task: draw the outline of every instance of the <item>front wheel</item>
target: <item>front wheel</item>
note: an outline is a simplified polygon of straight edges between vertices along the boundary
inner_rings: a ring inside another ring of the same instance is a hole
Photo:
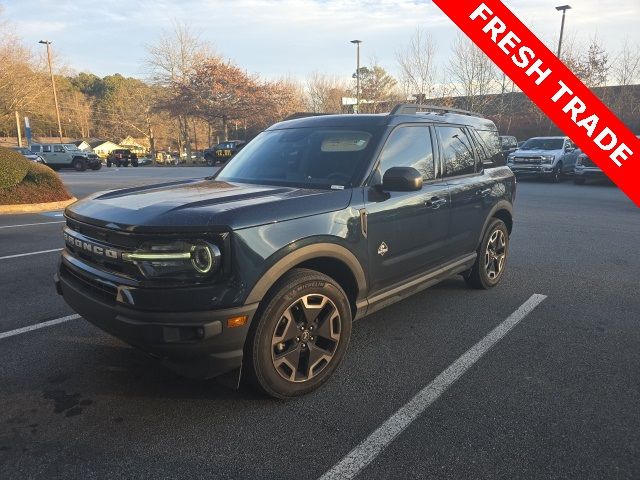
[[[86,162],[82,159],[77,158],[73,160],[72,164],[73,168],[77,171],[85,171],[87,167]]]
[[[92,170],[97,171],[101,169],[102,167],[102,163],[100,162],[91,167]]]
[[[494,218],[489,224],[478,250],[478,254],[476,260],[471,270],[464,276],[465,280],[470,287],[478,289],[488,289],[493,287],[498,284],[502,277],[505,269],[509,246],[509,235],[508,230],[504,222],[500,219]]]
[[[249,379],[268,395],[283,399],[305,394],[314,390],[328,380],[342,360],[349,342],[351,331],[351,309],[345,292],[332,278],[315,271],[304,269],[294,269],[283,277],[264,300],[265,304],[256,318],[247,341],[246,354],[248,359]]]
[[[561,181],[562,173],[562,163],[558,163],[558,164],[552,173],[551,180],[552,183],[558,183]]]

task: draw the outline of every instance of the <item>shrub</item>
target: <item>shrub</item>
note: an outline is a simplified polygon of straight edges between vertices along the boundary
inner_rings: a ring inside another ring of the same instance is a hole
[[[8,205],[51,202],[67,200],[71,198],[63,183],[57,174],[47,166],[27,161],[27,170],[22,181],[15,185],[5,188],[0,188],[0,205]]]
[[[20,154],[8,148],[0,147],[0,189],[4,189],[19,184],[24,179],[28,171],[31,162]]]

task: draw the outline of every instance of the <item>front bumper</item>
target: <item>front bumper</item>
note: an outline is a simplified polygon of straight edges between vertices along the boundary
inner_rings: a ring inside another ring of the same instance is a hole
[[[512,170],[515,175],[522,176],[549,176],[553,175],[555,168],[552,164],[520,164],[514,163],[507,166]]]
[[[74,310],[87,320],[101,329],[131,345],[162,359],[163,364],[184,376],[194,378],[210,378],[241,368],[244,345],[249,326],[257,308],[257,304],[217,310],[188,312],[154,312],[133,309],[103,297],[62,264],[54,279],[57,291]],[[227,319],[239,316],[248,316],[247,322],[243,327],[227,328]]]
[[[592,178],[608,178],[600,168],[580,167],[575,167],[574,173],[577,177]]]

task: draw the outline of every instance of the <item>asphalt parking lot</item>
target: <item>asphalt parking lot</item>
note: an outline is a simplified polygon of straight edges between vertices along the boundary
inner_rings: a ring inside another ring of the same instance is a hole
[[[52,280],[62,242],[60,213],[0,216],[0,478],[318,478],[331,471],[336,479],[349,470],[360,478],[595,478],[640,479],[640,257],[637,252],[640,235],[640,211],[614,186],[519,182],[510,256],[505,278],[493,291],[468,291],[462,279],[454,278],[355,323],[350,349],[342,366],[325,386],[313,394],[286,403],[228,389],[215,381],[192,381],[181,378],[81,319],[68,317],[74,313],[55,293]],[[209,168],[133,168],[61,173],[66,185],[78,198],[100,190],[180,178],[203,177],[214,171]],[[397,414],[417,394],[439,386],[442,378],[448,381],[397,434],[386,434],[383,447],[365,462],[358,453],[369,451],[366,439],[380,427],[403,421]],[[452,377],[450,367],[506,321],[536,293],[539,304],[495,339],[493,346]],[[60,318],[62,323],[31,330],[33,326]],[[342,460],[355,448],[357,456]]]

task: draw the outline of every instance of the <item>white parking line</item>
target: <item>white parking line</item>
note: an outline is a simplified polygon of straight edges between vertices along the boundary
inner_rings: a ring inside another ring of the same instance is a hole
[[[65,223],[65,221],[53,221],[49,222],[44,222],[34,223],[24,224],[14,225],[0,226],[0,229],[23,227],[41,225],[54,224]]]
[[[9,259],[21,257],[33,255],[48,253],[61,251],[62,249],[63,248],[59,248],[55,249],[47,250],[33,252],[18,254],[0,257],[0,260],[4,260]]]
[[[74,314],[71,315],[52,320],[21,328],[5,332],[0,333],[0,339],[2,339],[18,335],[32,331],[51,326],[63,323],[68,321],[73,320],[80,318],[80,315]]]
[[[459,378],[490,349],[547,297],[540,294],[534,294],[512,314],[460,357],[430,383],[419,392],[407,403],[391,416],[366,439],[345,456],[342,460],[321,476],[320,480],[352,479],[376,458],[401,433],[415,420]]]

